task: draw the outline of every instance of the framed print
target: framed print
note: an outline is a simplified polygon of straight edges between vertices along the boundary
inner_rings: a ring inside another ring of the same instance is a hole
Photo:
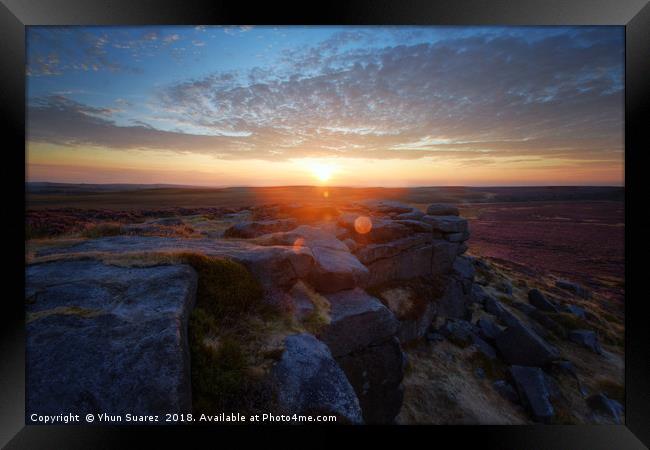
[[[645,236],[643,210],[650,8],[643,2],[349,2],[343,5],[322,4],[316,12],[209,2],[2,1],[3,117],[9,127],[3,176],[10,210],[6,213],[9,297],[3,336],[2,444],[10,448],[112,448],[125,439],[191,439],[316,437],[444,438],[501,448],[644,448],[648,443],[648,335],[643,312]]]

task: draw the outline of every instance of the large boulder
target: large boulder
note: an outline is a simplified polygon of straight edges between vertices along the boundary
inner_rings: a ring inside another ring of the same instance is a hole
[[[195,299],[197,277],[195,271],[187,265],[174,265],[139,268],[108,266],[95,260],[53,262],[29,266],[26,270],[26,402],[27,418],[32,413],[53,415],[68,411],[80,414],[92,413],[158,415],[170,412],[191,412],[191,395],[189,353],[187,339],[187,321]]]
[[[607,420],[618,424],[622,424],[622,418],[624,410],[623,406],[618,401],[608,398],[603,392],[598,394],[595,394],[589,397],[586,401],[589,407],[599,416],[603,417]]]
[[[485,339],[490,341],[494,341],[498,335],[502,332],[502,328],[500,327],[491,320],[485,317],[479,319],[476,324],[478,329],[479,335]]]
[[[431,238],[430,233],[418,233],[410,236],[395,240],[387,243],[369,244],[358,249],[355,254],[362,264],[369,265],[378,260],[391,258],[403,252],[413,248],[422,246],[431,242]]]
[[[266,234],[271,233],[291,230],[297,226],[297,221],[294,219],[275,219],[273,220],[268,220],[236,223],[224,231],[224,237],[237,238],[252,238]]]
[[[439,203],[437,204],[433,204],[429,205],[425,213],[430,216],[458,216],[459,212],[458,208],[452,205],[448,204],[443,204]]]
[[[559,312],[558,307],[554,303],[547,299],[543,293],[537,289],[531,289],[528,293],[528,299],[530,304],[543,311],[552,312]]]
[[[441,216],[425,215],[421,220],[432,225],[434,230],[437,230],[443,233],[463,233],[468,231],[468,225],[467,220],[461,217],[451,215]]]
[[[330,323],[321,331],[319,338],[328,345],[335,358],[362,349],[370,345],[385,341],[395,335],[399,327],[398,321],[388,308],[381,303],[378,299],[368,294],[361,289],[357,288],[352,290],[343,291],[325,296],[330,304]]]
[[[319,228],[303,225],[290,232],[270,234],[259,239],[254,242],[264,245],[274,245],[289,246],[296,251],[307,250],[313,256],[314,264],[305,278],[319,291],[328,293],[349,289],[364,283],[368,276],[368,270],[350,251],[347,245],[328,232]]]
[[[522,401],[529,411],[535,421],[544,422],[550,421],[555,414],[554,409],[550,401],[551,396],[544,373],[541,369],[534,367],[524,367],[515,365],[510,368],[509,373],[513,380]]]
[[[589,330],[571,330],[568,335],[569,340],[582,346],[589,349],[595,353],[602,354],[602,349],[598,340],[597,334],[593,331]]]
[[[279,411],[286,414],[332,414],[349,423],[357,424],[363,422],[360,405],[354,390],[344,372],[333,358],[327,346],[309,334],[304,333],[287,336],[284,341],[284,351],[281,358],[271,371],[271,379],[276,391],[276,398]]]
[[[395,336],[399,327],[397,319],[379,300],[369,295],[359,288],[326,296],[330,304],[330,323],[322,329],[319,338],[328,345],[332,354],[345,372],[359,398],[365,421],[386,423],[392,421],[399,411],[402,401],[402,391],[401,382],[403,375],[404,358],[399,342]]]
[[[587,299],[591,298],[591,293],[588,289],[583,286],[576,283],[565,280],[557,280],[555,283],[556,287],[569,291],[578,296],[582,298]]]
[[[543,366],[558,358],[558,352],[535,333],[527,327],[523,325],[508,327],[497,336],[495,340],[495,344],[505,360],[508,364],[524,366]]]
[[[366,423],[392,423],[401,409],[403,398],[403,388],[401,384],[404,373],[405,358],[398,339],[394,337],[381,343],[372,345],[364,349],[337,358],[338,362],[355,388],[363,413],[363,417]]]
[[[435,316],[436,309],[429,295],[429,289],[417,289],[407,285],[386,289],[381,292],[381,299],[399,321],[399,328],[397,336],[402,344],[419,338],[425,335]]]
[[[369,287],[397,280],[406,280],[422,276],[430,276],[432,273],[431,260],[432,262],[432,246],[429,244],[420,244],[398,252],[388,257],[382,258],[378,258],[367,264],[369,275],[365,285]],[[367,259],[371,253],[373,257],[382,252],[388,254],[398,251],[388,243],[385,247],[370,249],[369,252],[362,252]],[[359,254],[363,254],[360,250]]]
[[[447,280],[446,287],[443,295],[439,298],[435,300],[436,310],[437,315],[443,317],[459,319],[469,319],[470,314],[469,307],[472,301],[472,296],[466,294],[463,286],[463,282],[453,277],[449,277]]]

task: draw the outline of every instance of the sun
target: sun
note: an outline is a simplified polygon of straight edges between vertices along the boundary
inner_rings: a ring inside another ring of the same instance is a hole
[[[332,164],[318,161],[310,162],[308,166],[313,176],[321,182],[324,183],[328,182],[336,171],[336,167]]]

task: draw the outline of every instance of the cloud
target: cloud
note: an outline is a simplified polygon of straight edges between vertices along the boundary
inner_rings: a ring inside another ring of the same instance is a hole
[[[143,126],[119,126],[107,116],[83,113],[83,105],[51,99],[29,107],[30,139],[53,141],[70,145],[98,145],[116,148],[154,148],[213,154],[223,158],[279,160],[305,156],[346,156],[358,158],[420,158],[428,156],[455,158],[470,161],[486,161],[499,157],[599,159],[620,159],[623,146],[623,33],[617,28],[577,28],[567,32],[534,39],[508,33],[464,36],[430,42],[384,46],[370,45],[373,36],[370,29],[340,33],[314,47],[286,53],[282,64],[239,72],[219,72],[197,79],[185,80],[158,90],[152,106],[159,118],[179,123],[179,129],[206,129],[204,134],[163,131]]]

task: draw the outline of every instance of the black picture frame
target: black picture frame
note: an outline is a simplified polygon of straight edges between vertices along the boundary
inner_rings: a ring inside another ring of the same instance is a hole
[[[646,448],[650,443],[650,339],[645,312],[645,262],[648,245],[644,172],[650,148],[647,129],[650,104],[650,5],[644,0],[527,0],[511,1],[453,0],[439,1],[383,0],[324,2],[318,5],[232,2],[188,0],[0,0],[0,52],[1,58],[0,117],[6,128],[3,141],[2,181],[4,185],[3,220],[4,279],[0,355],[0,444],[9,448],[105,448],[122,447],[137,440],[150,446],[156,441],[189,443],[189,439],[203,438],[211,445],[226,445],[226,435],[239,445],[250,439],[281,440],[286,444],[313,445],[336,439],[386,437],[400,444],[414,435],[424,445],[480,446],[484,448],[534,448],[601,449]],[[574,425],[568,426],[500,426],[334,427],[259,427],[253,432],[241,427],[181,427],[25,426],[24,397],[24,293],[25,123],[25,25],[125,25],[165,24],[267,24],[526,25],[623,25],[626,31],[625,103],[626,341],[626,424],[618,426]]]

